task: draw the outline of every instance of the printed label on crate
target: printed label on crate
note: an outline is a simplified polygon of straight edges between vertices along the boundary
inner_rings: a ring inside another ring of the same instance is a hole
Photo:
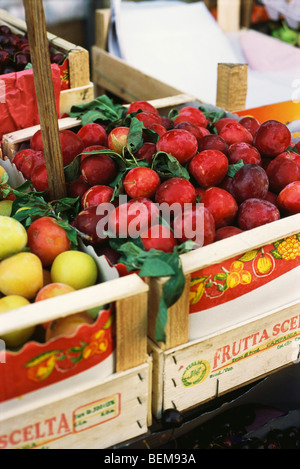
[[[73,336],[59,337],[45,343],[29,342],[18,352],[5,351],[5,359],[0,366],[0,402],[21,396],[32,391],[36,391],[48,386],[79,374],[105,361],[114,352],[114,320],[113,305],[106,310],[102,310],[93,324],[85,324],[79,327]]]
[[[252,324],[243,326],[236,330],[232,330],[199,343],[199,350],[195,347],[190,349],[193,353],[193,359],[185,363],[176,357],[177,374],[180,378],[181,387],[190,388],[200,385],[206,385],[207,381],[218,379],[228,380],[229,386],[235,386],[235,378],[241,383],[289,363],[298,363],[300,355],[300,314],[293,314],[287,309],[271,315],[269,319],[256,321]]]
[[[117,393],[93,402],[88,402],[81,406],[73,410],[69,409],[64,412],[51,414],[42,420],[37,420],[31,419],[31,423],[24,426],[15,427],[12,431],[2,434],[3,428],[0,429],[0,449],[46,449],[50,447],[53,442],[73,435],[79,432],[83,432],[118,417],[121,411],[121,394]]]
[[[76,432],[83,431],[117,417],[120,413],[120,399],[121,397],[119,393],[115,395],[108,398],[101,399],[90,404],[86,405],[79,408],[74,412],[73,421],[73,431]]]
[[[232,325],[253,315],[266,312],[300,298],[300,292],[297,286],[300,273],[300,234],[296,234],[257,249],[250,250],[244,254],[217,264],[211,265],[192,274],[190,294],[190,341],[215,331],[216,326],[219,322],[224,327]]]

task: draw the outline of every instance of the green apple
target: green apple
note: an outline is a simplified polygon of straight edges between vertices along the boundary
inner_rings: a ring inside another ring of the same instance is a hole
[[[16,329],[15,331],[2,335],[1,338],[5,343],[8,348],[13,348],[18,347],[22,345],[29,340],[35,329],[35,325],[30,327],[21,329]],[[10,295],[0,298],[0,314],[9,311],[14,310],[19,308],[31,304],[26,298],[18,295]]]
[[[74,250],[66,251],[58,255],[54,260],[51,267],[51,276],[52,282],[64,283],[72,287],[77,290],[91,286],[97,282],[98,272],[97,265],[94,259],[86,253]]]
[[[4,216],[0,215],[0,259],[23,250],[27,244],[28,238],[26,230],[20,222],[8,216]]]

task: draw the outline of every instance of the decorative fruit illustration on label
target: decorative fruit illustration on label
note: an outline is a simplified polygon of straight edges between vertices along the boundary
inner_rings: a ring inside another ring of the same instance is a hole
[[[263,249],[261,249],[253,261],[253,268],[254,272],[258,277],[270,275],[269,274],[274,270],[275,266],[275,262],[273,256],[268,253],[264,253]]]

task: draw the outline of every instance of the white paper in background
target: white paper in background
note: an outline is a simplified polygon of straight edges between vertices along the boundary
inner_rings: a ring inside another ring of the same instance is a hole
[[[181,1],[147,1],[135,2],[116,0],[110,0],[114,24],[109,34],[109,51],[112,55],[120,57],[130,65],[153,77],[162,81],[207,103],[216,104],[217,70],[218,63],[248,63],[248,89],[246,103],[246,108],[250,108],[280,102],[292,100],[298,91],[295,87],[300,79],[300,67],[299,50],[274,38],[252,31],[241,31],[237,33],[224,33],[203,2],[189,4]],[[276,53],[284,57],[283,61],[277,60],[277,69],[270,68],[271,55],[276,58]],[[268,51],[268,57],[264,57],[266,47]],[[266,65],[264,69],[264,58]]]
[[[203,2],[189,4],[178,1],[168,1],[122,2],[118,0],[111,0],[111,7],[115,15],[116,31],[122,58],[130,65],[184,92],[191,94],[204,101],[215,104],[216,100],[217,62],[239,63],[239,61],[231,47],[228,40]],[[109,52],[113,55],[115,50],[113,46],[113,38],[110,32],[109,39]]]

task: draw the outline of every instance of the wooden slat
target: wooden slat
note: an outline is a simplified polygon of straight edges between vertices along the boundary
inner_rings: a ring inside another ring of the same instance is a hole
[[[216,104],[217,106],[230,112],[237,111],[245,109],[247,93],[247,86],[248,64],[233,64],[223,63],[218,65],[217,91]]]
[[[171,348],[188,342],[189,314],[189,303],[190,281],[190,276],[186,274],[186,279],[184,291],[178,301],[173,306],[168,309],[168,317],[165,330],[166,340],[165,342],[158,342],[155,338],[155,329],[160,300],[161,299],[163,286],[167,279],[163,278],[151,278],[147,280],[151,293],[148,297],[148,336],[156,343],[157,343],[162,350],[166,350]]]
[[[99,9],[95,11],[95,45],[101,49],[106,50],[107,52],[108,38],[108,34],[111,15],[111,12],[109,8],[105,8],[107,9]]]
[[[125,298],[116,302],[116,371],[119,372],[140,365],[146,361],[147,347],[147,306],[148,295],[146,290],[144,292]]]
[[[226,33],[239,31],[240,27],[240,16],[241,0],[217,0],[217,20],[220,27]]]
[[[66,197],[67,193],[63,164],[62,151],[57,120],[57,114],[54,91],[48,42],[47,37],[46,24],[42,0],[23,0],[25,11],[26,21],[28,32],[28,39],[30,48],[34,82],[38,108],[39,120],[41,124],[41,132],[46,166],[50,200],[58,200],[61,198]]]
[[[12,161],[14,154],[18,151],[21,144],[28,142],[33,135],[40,129],[40,125],[30,127],[6,134],[3,137],[2,144],[2,148],[3,158],[8,157]],[[69,129],[81,124],[81,120],[74,118],[63,118],[58,120],[59,130]]]

